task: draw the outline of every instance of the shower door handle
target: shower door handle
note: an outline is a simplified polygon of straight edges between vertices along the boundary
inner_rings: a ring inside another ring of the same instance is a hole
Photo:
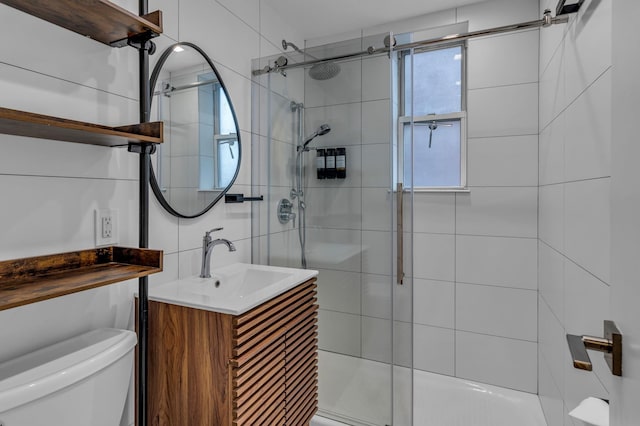
[[[403,269],[403,250],[404,246],[403,239],[403,183],[397,183],[397,189],[396,187],[397,196],[396,200],[397,208],[397,263],[396,267],[397,271],[397,284],[403,285],[404,272]]]

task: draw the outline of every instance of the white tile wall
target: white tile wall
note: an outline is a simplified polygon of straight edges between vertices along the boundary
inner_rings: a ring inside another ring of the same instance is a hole
[[[539,370],[540,398],[549,426],[574,425],[566,413],[587,396],[608,397],[607,388],[611,386],[611,376],[599,356],[593,357],[595,371],[586,374],[573,368],[565,339],[565,333],[581,334],[602,333],[602,321],[608,317],[610,240],[610,156],[612,127],[611,122],[611,14],[612,2],[586,1],[581,10],[565,27],[541,32],[540,123],[540,188],[539,227],[539,339],[540,359]],[[544,0],[539,7],[549,7],[552,1]]]
[[[468,194],[456,194],[456,232],[460,234],[523,237],[537,238],[537,188],[475,188]]]
[[[530,341],[537,342],[537,291],[490,286],[456,283],[456,328],[460,330]]]
[[[415,324],[413,336],[413,354],[414,368],[446,375],[454,375],[455,371],[455,339],[454,330]]]
[[[539,187],[539,238],[547,244],[557,250],[564,250],[565,228],[564,214],[565,210],[564,200],[565,194],[565,185],[550,185]]]
[[[538,242],[534,239],[521,238],[483,237],[458,235],[456,239],[456,278],[457,282],[492,285],[533,290],[537,289],[536,271],[537,263],[536,247]]]
[[[522,390],[533,393],[537,393],[537,364],[536,343],[526,341],[510,339],[460,331],[456,331],[456,376],[482,382],[486,382],[509,388]]]
[[[538,241],[538,285],[540,296],[542,297],[556,317],[560,319],[564,318],[564,299],[565,295],[564,286],[564,258],[561,253],[555,250],[542,241]]]
[[[472,138],[480,137],[499,136],[532,135],[537,134],[538,120],[538,107],[536,102],[538,90],[538,82],[525,84],[468,90],[468,136]]]
[[[596,179],[569,183],[565,185],[565,246],[566,255],[607,283],[609,281],[610,269],[610,229],[609,198],[610,192],[609,179]]]
[[[317,285],[318,299],[321,308],[328,310],[356,314],[360,314],[361,310],[361,277],[359,273],[328,270],[319,270]]]
[[[538,81],[538,51],[539,31],[534,30],[518,33],[472,40],[468,41],[468,89],[475,89],[524,83],[534,83]]]
[[[418,278],[448,281],[454,281],[455,268],[454,264],[455,254],[455,235],[415,233],[414,236],[413,259],[413,265],[414,277]]]
[[[415,278],[413,281],[414,290],[413,295],[413,321],[417,324],[453,329],[455,326],[455,283],[451,282],[419,279]]]
[[[559,183],[564,181],[564,152],[565,120],[563,116],[559,116],[551,124],[542,130],[539,136],[539,181],[540,185]]]
[[[320,349],[355,356],[361,356],[361,316],[332,311],[328,311],[321,309],[319,312],[319,329],[326,332],[319,332],[318,343]]]
[[[413,228],[414,232],[451,234],[455,233],[455,194],[449,193],[414,193],[413,198],[413,213],[410,209],[410,197],[405,197],[405,206],[404,211],[407,212],[404,223],[411,226],[411,215],[413,215]]]
[[[474,138],[468,140],[468,187],[489,186],[538,186],[538,138],[535,134],[528,136],[520,136],[489,138]]]
[[[577,98],[574,103],[569,106],[566,112],[566,121],[567,131],[565,141],[565,177],[567,181],[572,181],[600,177],[607,177],[611,175],[610,164],[612,127],[611,122],[611,98],[610,94],[611,86],[611,71],[609,70],[595,81],[590,89]]]

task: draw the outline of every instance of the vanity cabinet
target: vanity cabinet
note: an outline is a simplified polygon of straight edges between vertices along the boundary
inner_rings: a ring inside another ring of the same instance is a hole
[[[148,417],[150,424],[155,426],[184,425],[203,426],[308,425],[317,408],[317,312],[318,312],[315,277],[241,315],[231,315],[155,301],[149,301],[149,330]]]

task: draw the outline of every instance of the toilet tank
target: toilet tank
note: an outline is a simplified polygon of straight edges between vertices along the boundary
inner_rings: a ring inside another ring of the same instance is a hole
[[[123,412],[133,367],[133,350],[137,341],[136,335],[133,331],[112,329],[99,329],[66,340],[0,364],[0,425],[7,426],[118,426]]]

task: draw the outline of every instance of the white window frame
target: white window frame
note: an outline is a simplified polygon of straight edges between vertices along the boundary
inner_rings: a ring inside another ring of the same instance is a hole
[[[400,68],[398,72],[399,82],[399,92],[401,95],[400,107],[401,111],[398,118],[397,130],[398,134],[398,157],[400,170],[404,170],[404,128],[405,124],[422,123],[436,121],[449,121],[460,120],[460,186],[418,186],[405,183],[406,188],[411,189],[415,192],[469,192],[467,178],[467,165],[468,149],[467,126],[467,69],[466,65],[467,51],[467,46],[465,42],[456,42],[434,47],[421,49],[413,52],[414,54],[460,46],[462,54],[461,63],[461,111],[457,112],[442,114],[431,114],[418,116],[402,115],[404,107],[404,85],[402,80],[404,77],[404,62],[400,56],[398,63]],[[397,178],[404,180],[403,172]],[[415,140],[412,145],[415,147]],[[403,55],[402,51],[399,55]]]

